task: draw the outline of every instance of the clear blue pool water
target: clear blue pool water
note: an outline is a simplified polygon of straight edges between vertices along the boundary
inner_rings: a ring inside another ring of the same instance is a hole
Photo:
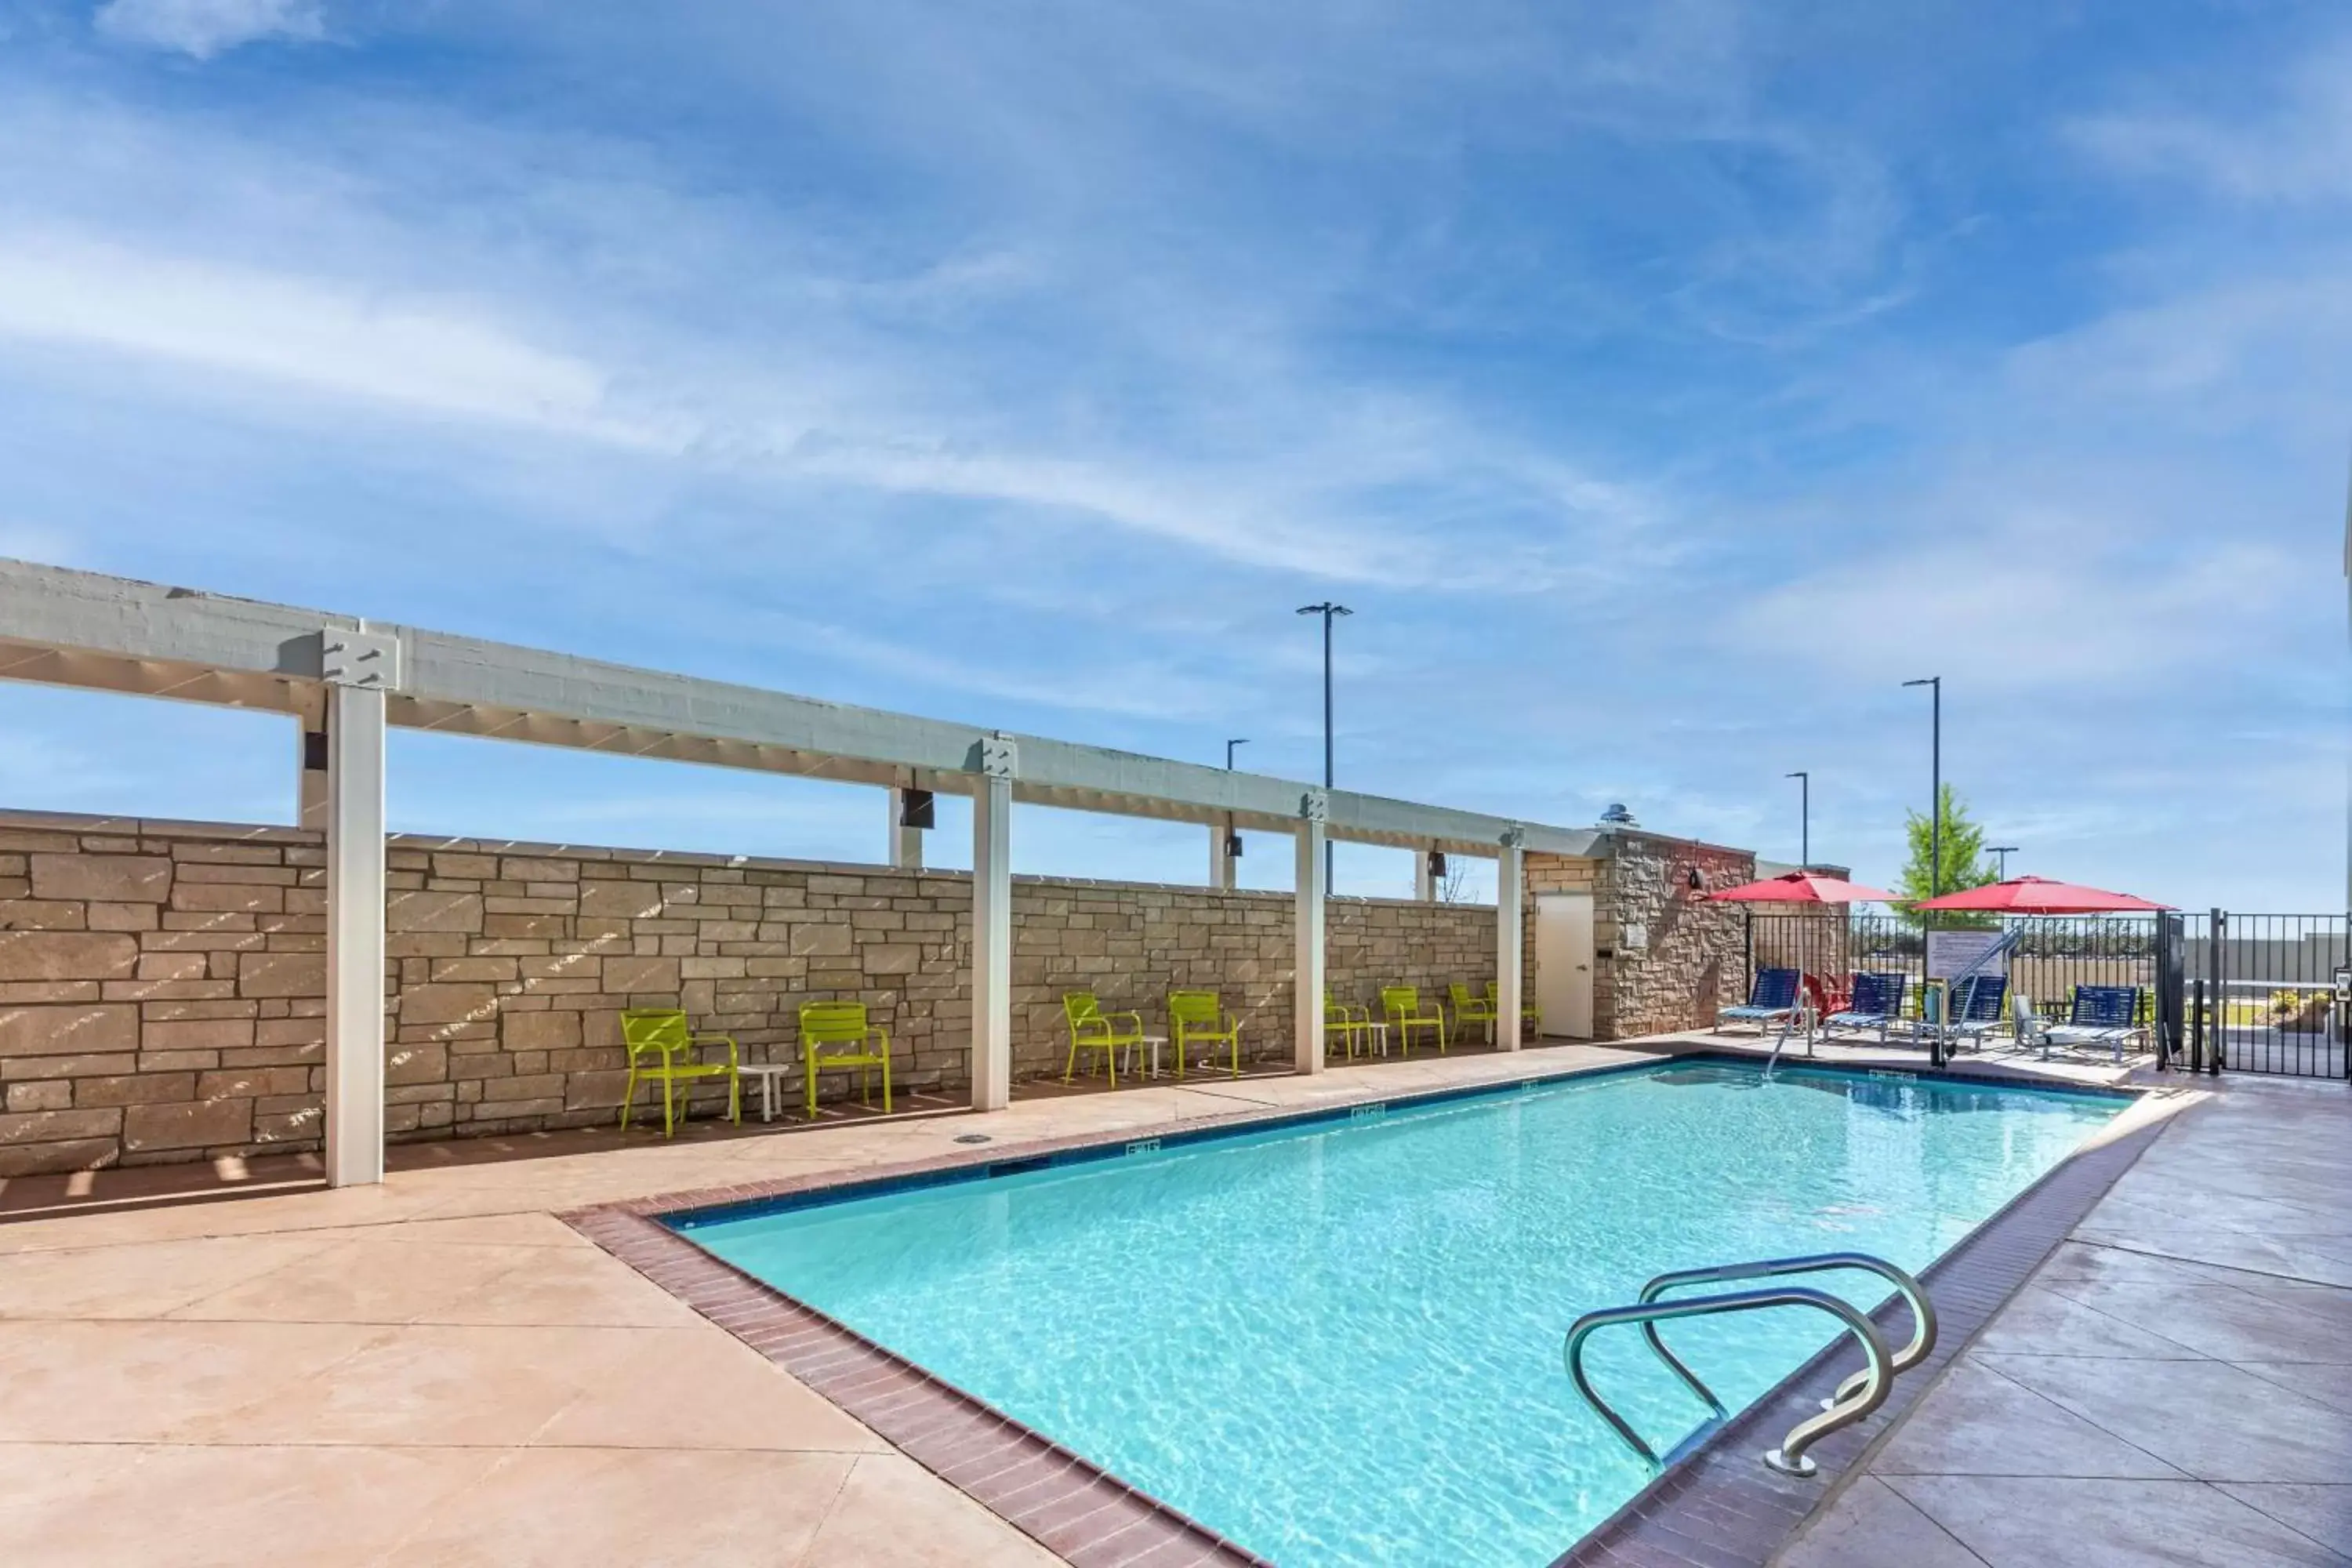
[[[1647,1481],[1648,1473],[1573,1394],[1559,1361],[1565,1329],[1584,1310],[1632,1300],[1648,1277],[1668,1268],[1827,1249],[1857,1248],[1920,1269],[2116,1113],[2120,1100],[1817,1070],[1686,1065],[1590,1079],[740,1218],[688,1219],[681,1228],[703,1247],[897,1351],[1249,1548],[1286,1565],[1389,1563],[1528,1568],[1549,1563]],[[1832,1336],[1824,1318],[1793,1310],[1672,1326],[1667,1338],[1735,1408],[1760,1395]],[[1596,1381],[1664,1450],[1705,1414],[1649,1359],[1631,1329],[1603,1332],[1588,1351]],[[1866,1277],[1826,1276],[1830,1289],[1874,1304],[1885,1287]]]

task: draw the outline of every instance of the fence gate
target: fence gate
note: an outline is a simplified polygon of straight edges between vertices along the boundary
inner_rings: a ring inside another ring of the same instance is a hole
[[[2182,952],[2192,1065],[2219,1070],[2332,1079],[2352,1078],[2352,1005],[2345,999],[2352,966],[2346,915],[2245,914],[2215,910],[2201,919],[2191,917]]]

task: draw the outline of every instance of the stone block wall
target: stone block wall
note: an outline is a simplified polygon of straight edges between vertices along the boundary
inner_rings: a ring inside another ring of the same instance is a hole
[[[1241,1020],[1244,1060],[1288,1060],[1293,1053],[1294,934],[1290,895],[1149,885],[1016,879],[1013,900],[1015,1077],[1064,1071],[1068,1045],[1060,996],[1068,990],[1093,989],[1107,1011],[1139,1011],[1150,1032],[1166,1034],[1165,996],[1170,989],[1214,988]],[[1496,932],[1493,907],[1334,898],[1326,903],[1327,986],[1341,1002],[1377,1007],[1381,985],[1411,984],[1441,998],[1454,981],[1481,989],[1495,972]]]
[[[1751,853],[1635,832],[1610,834],[1606,854],[1596,864],[1596,947],[1604,956],[1596,965],[1596,1033],[1605,1039],[1710,1027],[1719,1008],[1745,999],[1744,924],[1739,905],[1707,901],[1704,894],[1753,879],[1754,858]],[[1642,926],[1647,942],[1638,950],[1625,945],[1628,926]],[[1696,870],[1700,887],[1689,885]]]
[[[614,1115],[626,1075],[617,1016],[624,1006],[684,1006],[700,1028],[734,1034],[747,1060],[797,1059],[796,1006],[803,1000],[863,999],[892,1035],[896,1087],[959,1095],[968,1084],[970,886],[965,875],[834,864],[396,837],[388,844],[388,1131],[397,1139],[516,1132],[603,1121]],[[0,1174],[316,1148],[323,1086],[323,843],[299,829],[0,814]],[[1060,1072],[1067,1051],[1059,995],[1086,987],[1164,1032],[1164,994],[1175,986],[1217,988],[1244,1020],[1244,1056],[1285,1060],[1290,1055],[1292,930],[1289,895],[1019,878],[1014,885],[1015,1077]],[[1371,1002],[1380,984],[1483,985],[1494,972],[1492,907],[1334,899],[1328,907],[1329,984],[1344,1000]]]
[[[0,1176],[316,1142],[320,1112],[318,1074],[324,1037],[323,858],[319,836],[206,825],[151,823],[0,815]]]

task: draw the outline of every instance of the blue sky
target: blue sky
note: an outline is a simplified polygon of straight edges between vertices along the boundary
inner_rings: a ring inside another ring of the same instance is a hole
[[[856,701],[1212,762],[1240,734],[1247,765],[1302,779],[1319,772],[1318,643],[1296,605],[1341,598],[1339,777],[1349,786],[1573,825],[1623,799],[1647,826],[1795,857],[1795,768],[1813,772],[1814,854],[1891,879],[1906,806],[1927,797],[1927,703],[1902,678],[1946,676],[1946,770],[2013,865],[2191,903],[2317,910],[2342,899],[2347,707],[2343,532],[2352,367],[2352,24],[2341,5],[2242,0],[1739,5],[1725,0],[1242,0],[611,4],[599,0],[0,0],[0,552],[579,651]],[[393,754],[395,823],[431,831],[876,859],[884,836],[872,792],[411,736]],[[281,721],[0,688],[0,803],[251,820],[289,814],[291,743]],[[1021,869],[1193,879],[1205,857],[1194,830],[1024,810]],[[1347,850],[1340,890],[1402,891],[1404,855]],[[1253,883],[1286,885],[1288,859],[1269,841],[1244,862]],[[950,813],[933,858],[964,852]]]

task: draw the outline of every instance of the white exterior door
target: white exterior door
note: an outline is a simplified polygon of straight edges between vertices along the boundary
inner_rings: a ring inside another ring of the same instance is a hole
[[[1546,1034],[1589,1039],[1593,1033],[1594,902],[1591,893],[1546,893],[1538,895],[1535,941],[1537,996]]]

